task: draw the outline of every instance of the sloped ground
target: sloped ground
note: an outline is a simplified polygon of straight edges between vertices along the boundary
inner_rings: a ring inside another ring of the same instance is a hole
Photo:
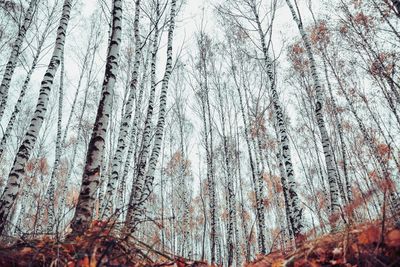
[[[383,227],[381,222],[376,222],[372,223],[359,225],[341,232],[322,236],[314,240],[307,241],[299,248],[291,253],[285,255],[278,251],[265,256],[259,256],[255,262],[246,265],[249,267],[262,267],[271,266],[275,267],[282,266],[305,267],[334,266],[359,267],[400,266],[400,230],[393,226],[387,227]]]
[[[90,230],[83,236],[77,237],[71,241],[59,242],[47,236],[30,240],[19,240],[10,245],[0,245],[0,267],[17,266],[55,266],[82,267],[110,266],[133,266],[137,267],[146,266],[207,266],[207,264],[200,262],[196,262],[157,251],[151,247],[129,236],[122,238],[115,237],[111,234],[107,225],[101,222],[94,222]]]
[[[208,266],[205,262],[192,261],[157,251],[145,244],[130,237],[120,238],[111,237],[108,229],[99,222],[95,222],[88,233],[69,242],[58,242],[45,236],[39,239],[31,240],[20,240],[11,245],[0,247],[0,266],[65,266],[72,267],[119,266]],[[313,240],[307,241],[298,249],[288,254],[276,251],[267,255],[258,256],[254,262],[245,265],[249,267],[284,266],[302,267],[333,266],[344,266],[348,267],[359,266],[375,267],[382,266],[400,266],[400,230],[391,225],[383,227],[381,222],[376,222],[356,226],[338,233],[325,235]]]

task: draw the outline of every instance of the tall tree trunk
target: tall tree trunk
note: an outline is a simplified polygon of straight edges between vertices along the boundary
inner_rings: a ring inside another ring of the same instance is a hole
[[[213,148],[210,146],[210,142],[208,136],[209,131],[207,125],[207,117],[206,112],[204,92],[201,92],[202,96],[200,98],[202,113],[201,111],[202,116],[204,135],[205,148],[206,156],[207,176],[207,180],[210,202],[209,200],[210,220],[210,244],[211,264],[215,263],[215,256],[216,234],[216,213],[215,215],[216,207],[215,182],[213,175],[211,161],[212,161],[211,156],[210,150]],[[205,90],[204,88],[200,90]]]
[[[122,214],[123,217],[125,212],[126,192],[126,181],[129,174],[130,169],[132,161],[136,161],[137,156],[136,158],[135,154],[138,146],[139,135],[138,128],[138,124],[140,124],[140,119],[142,102],[145,84],[146,84],[146,76],[148,64],[149,57],[147,57],[144,64],[143,74],[141,82],[138,88],[139,88],[138,96],[136,97],[135,104],[134,116],[130,136],[130,140],[125,162],[123,172],[119,186],[119,198],[118,203],[120,204],[120,208],[124,208]],[[134,171],[133,178],[136,174]]]
[[[58,109],[57,131],[55,152],[55,156],[53,168],[52,170],[48,188],[47,188],[45,196],[45,201],[49,202],[47,207],[48,213],[47,232],[50,233],[53,231],[54,224],[56,223],[55,212],[55,191],[57,182],[58,170],[62,153],[62,126],[63,104],[63,95],[64,73],[64,53],[62,50],[61,61],[60,84],[59,88]]]
[[[76,143],[73,149],[72,157],[69,164],[68,172],[66,176],[63,188],[60,194],[59,209],[59,216],[63,217],[64,215],[63,213],[66,205],[65,201],[71,179],[75,164],[79,143],[81,140],[82,122],[87,106],[87,102],[89,95],[89,91],[92,81],[92,76],[95,59],[95,55],[97,51],[98,47],[97,39],[95,36],[95,43],[93,47],[92,53],[89,52],[91,51],[91,40],[89,42],[86,53],[88,57],[87,60],[85,55],[84,63],[90,59],[90,54],[92,55],[92,57],[89,66],[87,77],[86,85],[84,91],[83,101],[82,105],[82,109],[79,114],[77,119],[78,125],[76,136]],[[68,122],[64,131],[68,131]],[[63,142],[63,146],[65,143],[65,135],[64,133]],[[70,115],[68,120],[72,119],[73,114]],[[84,70],[81,71],[84,72]]]
[[[136,180],[135,185],[132,191],[129,204],[126,223],[128,228],[132,233],[136,230],[138,225],[145,214],[145,207],[144,205],[152,190],[153,186],[154,174],[158,161],[163,135],[166,111],[166,104],[169,79],[172,71],[172,55],[173,35],[175,26],[176,6],[177,0],[172,0],[171,3],[167,46],[167,58],[164,77],[163,78],[161,87],[159,115],[155,131],[155,139],[151,155],[149,160],[147,173],[143,180]]]
[[[316,95],[315,104],[315,114],[322,141],[322,146],[326,164],[330,196],[330,210],[332,215],[340,211],[341,206],[340,205],[339,190],[337,181],[338,177],[334,161],[332,149],[325,123],[323,112],[324,97],[321,84],[319,78],[315,61],[310,41],[303,26],[299,11],[295,10],[290,0],[285,0],[291,12],[293,19],[297,25],[305,47],[307,56],[310,62],[310,68]]]
[[[72,232],[70,237],[82,234],[89,226],[92,219],[95,202],[96,198],[96,194],[99,183],[102,156],[105,146],[105,141],[109,123],[109,118],[111,114],[112,97],[117,75],[122,26],[122,0],[113,0],[112,17],[112,29],[111,38],[108,49],[106,66],[102,90],[102,94],[98,108],[94,127],[89,144],[86,156],[86,160],[78,202],[73,219],[71,223]]]
[[[199,61],[200,83],[200,90],[198,94],[201,107],[201,112],[203,124],[207,171],[207,180],[209,195],[210,225],[210,247],[211,265],[216,262],[217,229],[216,231],[217,224],[216,213],[217,203],[213,162],[213,132],[210,115],[210,111],[208,103],[209,94],[207,66],[208,55],[207,51],[208,41],[208,36],[202,31],[198,40],[198,46],[200,57]]]
[[[31,77],[35,69],[38,62],[41,51],[47,35],[47,30],[42,34],[42,35],[37,47],[35,56],[34,56],[32,64],[30,69],[27,74],[24,82],[18,99],[10,118],[3,136],[0,143],[0,160],[2,159],[7,143],[14,128],[14,124],[21,109],[23,100],[30,82]],[[47,22],[46,29],[49,29],[50,20]]]
[[[232,61],[232,72],[239,98],[239,104],[241,112],[243,122],[244,126],[244,132],[249,158],[250,167],[252,179],[252,184],[253,184],[256,201],[257,238],[258,248],[259,253],[264,254],[266,253],[266,239],[264,231],[265,225],[265,217],[263,205],[261,197],[261,190],[257,181],[257,172],[252,152],[250,140],[249,125],[247,119],[243,101],[243,99],[239,83],[236,76],[236,71],[234,67]]]
[[[6,187],[1,197],[0,210],[0,234],[4,229],[9,214],[20,187],[21,180],[25,173],[25,167],[33,149],[43,122],[49,101],[49,96],[57,69],[60,63],[61,54],[64,46],[67,28],[70,16],[71,6],[71,0],[65,0],[64,2],[62,14],[59,26],[58,25],[55,47],[49,64],[42,81],[37,105],[29,127],[15,158],[13,166],[10,172]]]
[[[132,116],[134,101],[135,92],[137,91],[138,77],[139,76],[138,72],[140,64],[141,50],[141,44],[139,28],[140,6],[140,0],[135,0],[135,13],[133,29],[134,30],[135,48],[135,54],[132,78],[131,83],[130,81],[129,95],[126,103],[125,110],[120,126],[116,152],[112,160],[111,175],[108,181],[106,195],[103,204],[103,215],[102,215],[104,219],[108,218],[113,212],[113,208],[114,196],[116,192],[116,186],[119,179],[119,171],[121,167],[123,161],[123,157],[128,137],[128,132],[130,127],[130,123]]]
[[[137,161],[136,172],[134,173],[135,177],[133,183],[132,189],[131,196],[141,194],[145,180],[146,171],[148,156],[150,152],[151,142],[151,129],[154,106],[155,93],[156,89],[156,65],[157,59],[158,43],[159,31],[157,22],[160,17],[160,13],[159,4],[157,1],[156,8],[156,22],[154,32],[153,41],[152,46],[151,63],[150,93],[148,103],[146,116],[143,129],[144,127],[143,134],[139,154]],[[130,206],[128,209],[128,215],[129,213]]]
[[[283,189],[287,191],[287,200],[286,205],[290,206],[285,210],[290,213],[287,215],[295,238],[302,234],[303,227],[302,210],[296,190],[296,184],[290,149],[289,139],[288,139],[286,123],[276,87],[274,68],[271,58],[269,57],[268,50],[265,40],[265,34],[262,28],[261,23],[255,2],[253,1],[252,10],[255,17],[262,50],[266,66],[266,70],[270,83],[270,88],[273,105],[279,133],[279,148],[282,159],[284,165],[282,167],[285,172],[286,180],[286,184],[281,186],[286,186],[288,187]]]
[[[220,86],[216,86],[219,88],[217,88],[221,111],[220,110],[222,132],[223,146],[224,156],[224,160],[226,171],[227,186],[228,194],[227,198],[228,208],[228,218],[227,241],[227,247],[228,253],[227,258],[228,266],[232,266],[234,258],[234,253],[235,247],[239,245],[234,243],[234,231],[235,225],[237,225],[236,221],[237,217],[236,210],[236,202],[234,189],[229,156],[230,156],[230,152],[228,146],[228,142],[225,130],[225,120],[224,109]]]
[[[336,103],[336,101],[332,91],[332,87],[329,80],[328,71],[325,58],[323,60],[323,62],[327,85],[333,108],[335,121],[339,137],[340,146],[341,150],[342,158],[343,165],[344,179],[346,190],[346,195],[345,193],[346,199],[348,205],[353,199],[350,182],[348,174],[348,170],[345,146],[344,138],[343,137],[343,133],[342,120],[340,114],[339,115],[337,111],[338,109]],[[322,52],[324,56],[325,57],[324,52]]]
[[[179,148],[181,155],[181,159],[179,163],[178,172],[178,183],[181,199],[181,204],[183,216],[182,217],[181,223],[183,231],[182,236],[182,243],[183,248],[182,255],[189,257],[190,251],[188,247],[190,234],[190,223],[189,206],[190,208],[189,199],[189,194],[187,185],[186,181],[188,177],[190,171],[186,163],[186,154],[184,143],[185,143],[184,132],[184,126],[185,118],[184,113],[182,100],[180,98],[179,100],[175,99],[176,113],[178,123],[180,142]]]
[[[37,6],[38,0],[31,0],[31,1],[25,15],[24,19],[23,24],[20,28],[16,39],[13,44],[11,54],[6,65],[6,66],[2,81],[0,85],[0,122],[3,116],[5,108],[7,104],[8,94],[9,89],[12,77],[15,70],[23,41],[25,37],[27,31],[30,26],[33,16],[35,10]]]

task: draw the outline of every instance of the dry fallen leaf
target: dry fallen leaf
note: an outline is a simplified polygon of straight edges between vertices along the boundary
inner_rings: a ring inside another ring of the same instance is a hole
[[[393,247],[399,247],[400,245],[400,230],[394,229],[387,233],[386,242],[385,242],[388,246]]]
[[[33,249],[29,247],[25,247],[19,252],[22,254],[29,254],[33,252]]]
[[[379,242],[380,238],[380,230],[375,226],[371,226],[364,231],[358,236],[358,240],[359,244],[366,245],[368,245]]]
[[[85,257],[82,259],[78,261],[78,266],[81,267],[90,267],[90,263],[89,258],[86,254]]]
[[[272,263],[272,267],[280,267],[284,266],[285,261],[283,259],[279,259],[277,260]]]

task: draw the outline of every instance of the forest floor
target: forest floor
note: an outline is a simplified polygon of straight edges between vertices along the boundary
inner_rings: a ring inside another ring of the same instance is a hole
[[[83,236],[78,237],[71,241],[67,242],[58,241],[48,236],[32,239],[19,238],[8,244],[0,244],[0,266],[60,266],[77,267],[116,266],[209,266],[206,262],[193,261],[155,250],[152,246],[143,243],[130,236],[120,239],[112,236],[106,226],[99,222],[95,222],[90,230]],[[280,251],[275,251],[265,255],[259,255],[255,261],[244,265],[249,267],[284,266],[302,267],[335,266],[344,266],[348,267],[357,266],[400,266],[400,230],[395,228],[392,224],[377,221],[354,226],[333,234],[329,234],[305,241],[300,247],[291,252],[284,253]]]
[[[284,253],[281,251],[275,251],[267,255],[261,255],[253,262],[248,264],[247,267],[263,267],[270,266],[275,267],[282,266],[305,267],[333,266],[358,267],[393,267],[400,266],[400,229],[396,228],[393,223],[392,223],[377,221],[363,224],[359,224],[336,233],[328,234],[312,239],[306,241],[298,248],[292,252]]]

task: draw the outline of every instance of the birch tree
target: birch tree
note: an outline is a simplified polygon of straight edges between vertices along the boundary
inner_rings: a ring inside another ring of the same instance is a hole
[[[133,192],[137,192],[141,191],[140,186],[141,186],[140,181],[144,181],[145,173],[147,169],[148,157],[150,152],[151,144],[151,135],[152,119],[155,106],[154,99],[155,101],[156,85],[156,68],[159,38],[160,29],[159,31],[158,21],[160,20],[160,5],[159,1],[155,1],[155,9],[156,17],[155,15],[154,33],[152,42],[152,46],[150,68],[150,90],[146,113],[143,129],[142,138],[139,148],[138,156],[136,160],[136,165],[134,172],[134,176],[131,197]],[[128,207],[129,212],[130,207]]]
[[[141,54],[141,42],[139,28],[140,6],[140,0],[135,0],[135,13],[133,29],[134,33],[135,47],[135,52],[133,69],[132,74],[132,78],[130,84],[127,102],[125,108],[120,126],[118,139],[117,144],[117,149],[113,158],[112,163],[111,176],[108,181],[106,195],[105,194],[103,217],[107,218],[112,214],[113,200],[113,196],[116,192],[116,186],[119,179],[119,171],[121,167],[123,160],[123,155],[125,151],[127,144],[128,133],[130,126],[130,121],[132,120],[132,116],[134,101],[134,97],[137,90],[138,84],[139,70]]]
[[[7,103],[9,87],[10,87],[11,80],[15,70],[20,52],[26,33],[29,28],[36,8],[39,0],[31,0],[28,8],[25,14],[24,20],[22,25],[19,30],[17,37],[13,44],[11,54],[8,60],[3,76],[2,81],[0,85],[0,120],[2,119]]]
[[[137,178],[132,189],[127,215],[126,222],[127,228],[130,232],[134,232],[137,228],[138,224],[141,222],[144,215],[145,209],[144,205],[152,190],[155,170],[157,165],[163,136],[166,112],[168,86],[169,80],[172,70],[172,59],[173,37],[175,25],[176,8],[177,0],[172,0],[169,19],[169,25],[167,41],[167,58],[164,75],[161,86],[161,91],[159,99],[160,100],[159,109],[159,114],[155,132],[155,138],[148,164],[148,168],[145,176],[139,177]]]
[[[207,175],[206,173],[209,196],[210,227],[210,253],[211,263],[216,263],[217,229],[217,203],[216,188],[213,155],[214,155],[213,138],[213,131],[211,113],[211,109],[209,105],[209,90],[208,67],[208,62],[209,58],[211,41],[208,35],[202,30],[201,30],[197,39],[197,47],[199,55],[196,64],[196,70],[199,73],[197,82],[199,87],[196,93],[197,98],[201,109],[200,114],[201,114],[205,151],[206,157]]]
[[[44,43],[48,36],[50,29],[52,25],[52,20],[57,7],[56,3],[52,8],[48,16],[44,30],[39,39],[37,47],[34,54],[31,66],[26,76],[20,92],[19,96],[5,130],[0,143],[0,160],[2,159],[7,143],[11,136],[11,134],[14,128],[14,124],[21,110],[23,101],[25,97],[33,72],[36,70],[40,55],[42,51]]]
[[[58,107],[57,130],[55,152],[55,157],[53,167],[50,178],[49,185],[46,191],[46,201],[48,201],[48,208],[47,206],[48,213],[47,232],[52,233],[54,225],[56,221],[55,198],[55,188],[56,190],[58,172],[63,148],[62,145],[62,124],[63,106],[64,74],[65,76],[64,69],[64,53],[62,50],[61,57],[61,63],[60,82],[58,96],[59,94],[58,101]]]
[[[323,89],[320,81],[316,63],[309,38],[304,29],[302,20],[299,11],[294,8],[290,0],[285,0],[288,6],[292,15],[293,19],[297,25],[303,41],[310,64],[310,69],[312,76],[314,88],[316,95],[315,114],[318,127],[320,132],[322,145],[324,154],[327,172],[330,195],[330,210],[332,214],[339,212],[341,207],[339,195],[338,181],[338,177],[336,168],[333,157],[332,146],[330,142],[327,129],[325,125],[325,121],[323,112],[324,98]]]
[[[9,215],[20,187],[21,180],[25,172],[25,166],[30,156],[35,144],[45,116],[49,100],[49,94],[52,88],[54,78],[60,63],[61,54],[64,46],[67,28],[70,17],[71,5],[71,0],[65,0],[63,6],[62,17],[61,15],[60,23],[57,29],[57,35],[55,45],[51,59],[42,81],[38,100],[34,114],[31,120],[31,123],[20,147],[15,158],[14,163],[9,175],[6,187],[1,197],[0,212],[0,232],[2,232],[7,222],[7,218]]]
[[[287,181],[287,185],[283,184],[283,190],[287,192],[287,200],[288,212],[287,216],[289,217],[290,225],[295,236],[296,237],[302,233],[303,224],[302,219],[302,210],[300,206],[300,202],[296,190],[296,185],[289,142],[286,124],[278,94],[276,87],[277,85],[275,78],[276,76],[272,62],[272,61],[268,53],[268,49],[265,40],[265,32],[262,27],[255,0],[252,0],[251,7],[255,20],[260,40],[263,55],[266,66],[266,70],[270,83],[270,88],[273,105],[279,133],[280,155],[282,155],[284,166],[285,174]],[[273,18],[276,6],[276,2],[272,2]]]
[[[71,224],[73,231],[69,237],[82,234],[89,226],[92,219],[94,206],[96,198],[96,194],[99,183],[102,155],[105,145],[105,143],[111,110],[113,89],[115,85],[118,68],[118,63],[122,26],[122,0],[114,0],[112,3],[112,17],[111,15],[112,25],[111,35],[107,55],[107,59],[100,101],[99,103],[95,122],[88,148],[86,155],[86,160],[78,202]]]

